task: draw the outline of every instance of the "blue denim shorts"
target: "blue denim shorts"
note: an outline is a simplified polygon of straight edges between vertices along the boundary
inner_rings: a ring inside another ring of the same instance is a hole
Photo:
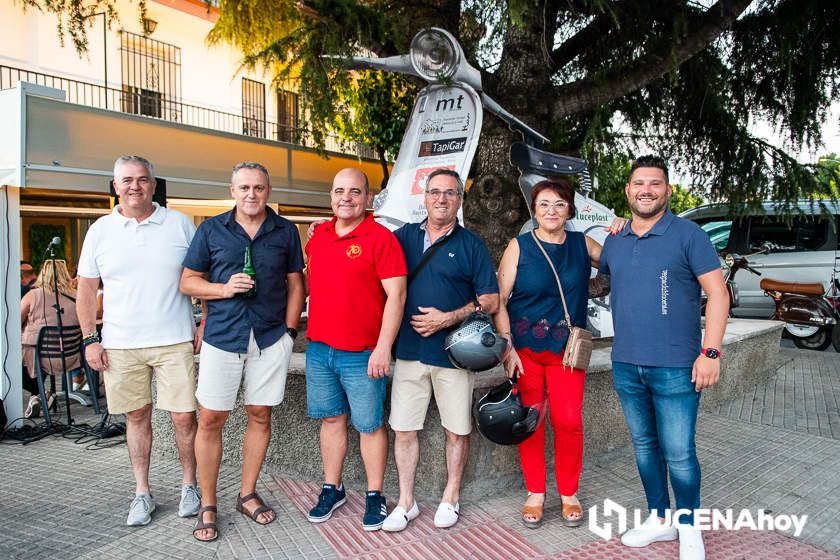
[[[309,341],[306,356],[307,414],[312,418],[318,419],[338,416],[349,413],[351,422],[355,429],[361,433],[370,433],[382,426],[384,418],[384,404],[388,378],[369,378],[367,372],[368,362],[371,351],[352,352],[335,349],[324,343]]]

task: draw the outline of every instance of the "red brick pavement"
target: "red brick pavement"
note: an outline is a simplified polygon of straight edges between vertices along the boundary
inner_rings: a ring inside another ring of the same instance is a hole
[[[600,540],[550,556],[530,544],[522,534],[503,525],[490,514],[475,506],[465,509],[458,524],[450,529],[438,529],[433,526],[434,505],[427,505],[421,509],[421,515],[411,523],[410,529],[396,533],[363,531],[360,521],[364,512],[364,495],[348,491],[346,504],[335,512],[330,520],[315,527],[341,558],[351,560],[404,560],[408,558],[422,560],[515,560],[558,559],[603,560],[618,559],[673,560],[679,557],[678,541],[659,543],[640,549],[632,549],[621,545],[617,536],[608,541]],[[742,560],[746,559],[779,560],[836,560],[837,556],[776,532],[741,530],[703,532],[708,560]],[[309,482],[302,482],[275,476],[275,482],[301,512],[305,515],[315,502],[322,486]]]

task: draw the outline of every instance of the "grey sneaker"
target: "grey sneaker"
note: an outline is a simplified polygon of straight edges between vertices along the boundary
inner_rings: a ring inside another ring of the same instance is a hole
[[[178,514],[181,518],[196,516],[198,513],[200,506],[200,493],[195,484],[184,484],[182,487]]]
[[[130,507],[126,522],[127,526],[141,526],[149,524],[151,520],[151,514],[155,509],[155,503],[150,493],[138,493],[132,502]]]

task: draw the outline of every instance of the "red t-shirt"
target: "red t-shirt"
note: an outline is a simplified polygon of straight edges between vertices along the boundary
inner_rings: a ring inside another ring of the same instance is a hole
[[[306,245],[307,269],[309,288],[309,302],[307,336],[310,340],[324,343],[334,348],[346,351],[359,351],[375,348],[379,336],[386,296],[380,280],[408,275],[403,251],[396,237],[388,229],[374,221],[372,214],[368,214],[354,230],[339,238],[335,231],[336,218],[317,227],[316,232]]]

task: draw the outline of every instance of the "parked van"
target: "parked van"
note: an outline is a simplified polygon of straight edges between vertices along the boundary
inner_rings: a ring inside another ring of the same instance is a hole
[[[729,218],[729,206],[725,204],[705,205],[683,212],[680,216],[698,223],[709,235],[719,253],[734,253],[749,255],[769,246],[769,253],[750,256],[749,262],[762,276],[746,273],[739,274],[736,279],[740,295],[740,306],[732,311],[736,317],[765,318],[772,316],[775,307],[773,302],[759,287],[760,280],[765,277],[788,282],[820,282],[828,289],[834,267],[840,267],[838,259],[838,230],[840,226],[840,204],[829,201],[800,201],[796,204],[802,215],[787,219],[774,202],[764,202],[760,211],[735,219]]]

